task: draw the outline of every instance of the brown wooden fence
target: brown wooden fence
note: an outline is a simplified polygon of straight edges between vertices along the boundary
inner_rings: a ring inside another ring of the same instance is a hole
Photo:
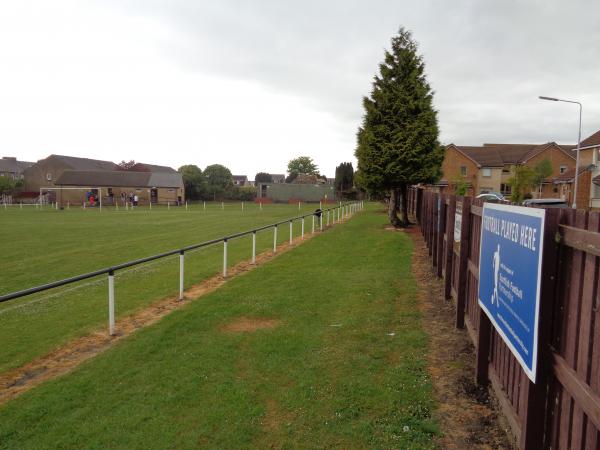
[[[466,327],[476,349],[476,379],[479,384],[491,386],[521,449],[600,449],[600,213],[562,209],[551,209],[546,212],[543,255],[539,325],[537,383],[532,383],[478,304],[479,250],[483,204],[481,200],[442,194],[411,188],[409,198],[409,211],[419,222],[436,274],[444,280],[445,297],[456,305],[456,327]]]

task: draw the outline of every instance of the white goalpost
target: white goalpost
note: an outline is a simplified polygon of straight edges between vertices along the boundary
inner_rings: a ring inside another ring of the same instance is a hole
[[[51,191],[61,192],[64,191],[83,191],[83,195],[81,203],[84,209],[87,198],[85,193],[92,191],[97,191],[98,195],[97,197],[100,210],[102,209],[102,187],[61,187],[51,186],[49,187],[40,187],[39,202],[40,205],[44,204],[43,199],[45,193],[49,193]],[[55,205],[58,210],[58,198]],[[62,204],[62,198],[61,201]]]

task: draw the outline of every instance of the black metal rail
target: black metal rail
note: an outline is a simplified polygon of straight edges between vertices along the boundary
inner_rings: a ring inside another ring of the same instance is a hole
[[[294,217],[278,222],[219,238],[187,246],[177,249],[115,265],[102,269],[68,278],[26,289],[6,294],[0,296],[0,303],[12,300],[73,283],[92,278],[105,274],[112,274],[116,271],[159,259],[197,249],[233,239],[253,234],[254,233],[313,216],[319,217],[324,213],[337,210],[356,204],[352,202],[326,209],[303,215]]]

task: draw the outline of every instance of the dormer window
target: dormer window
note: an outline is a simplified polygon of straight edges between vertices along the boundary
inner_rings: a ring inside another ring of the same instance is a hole
[[[52,175],[49,171],[46,175],[46,180],[48,181],[52,181]]]

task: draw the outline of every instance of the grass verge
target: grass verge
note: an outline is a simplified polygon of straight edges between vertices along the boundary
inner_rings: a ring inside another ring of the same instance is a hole
[[[385,216],[367,212],[259,268],[227,283],[224,287],[125,340],[72,373],[34,389],[0,408],[0,448],[186,448],[198,446],[225,448],[287,448],[310,447],[365,448],[431,448],[437,428],[429,413],[434,406],[425,361],[426,341],[416,303],[415,284],[410,273],[411,240],[402,233],[385,232]]]

